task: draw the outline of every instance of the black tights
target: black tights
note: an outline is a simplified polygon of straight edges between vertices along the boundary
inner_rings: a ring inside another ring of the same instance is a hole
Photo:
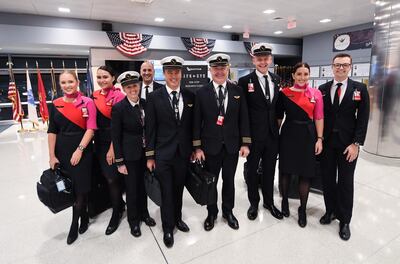
[[[114,178],[112,179],[107,179],[109,188],[110,194],[111,203],[113,208],[113,214],[118,214],[120,211],[122,206],[122,196],[120,183],[118,178]]]
[[[300,204],[302,209],[305,210],[306,208],[309,193],[310,185],[310,180],[307,178],[303,177],[299,177],[298,190],[300,198]],[[283,200],[286,201],[288,200],[288,192],[290,180],[292,175],[290,174],[285,174],[283,173],[280,175],[281,179],[281,191]]]
[[[81,217],[81,221],[88,221],[87,202],[87,193],[82,193],[84,194],[76,194],[75,197],[75,202],[73,206],[73,211],[71,229],[77,230],[79,218]]]

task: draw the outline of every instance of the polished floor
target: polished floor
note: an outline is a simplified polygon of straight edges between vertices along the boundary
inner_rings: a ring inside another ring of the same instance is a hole
[[[240,229],[236,231],[229,228],[220,215],[214,229],[208,233],[202,228],[207,209],[197,206],[185,190],[183,217],[191,229],[189,233],[175,232],[175,246],[169,250],[163,244],[159,208],[150,202],[150,213],[156,220],[157,226],[152,229],[142,224],[142,236],[138,239],[130,235],[129,228],[125,217],[119,229],[110,236],[103,235],[110,216],[110,210],[92,220],[88,231],[69,247],[65,242],[71,218],[71,209],[54,215],[38,201],[36,190],[36,182],[44,169],[48,168],[47,140],[45,131],[17,133],[17,126],[12,126],[0,133],[0,196],[1,206],[0,229],[0,263],[24,263],[28,264],[41,263],[97,263],[230,263],[388,263],[400,263],[400,167],[376,164],[360,157],[356,173],[354,216],[351,224],[352,236],[346,243],[338,237],[338,221],[328,226],[321,226],[318,221],[324,210],[322,195],[310,194],[308,209],[308,226],[302,230],[297,224],[297,200],[290,200],[291,217],[280,221],[276,220],[265,210],[260,208],[259,217],[254,221],[248,221],[246,214],[248,206],[246,188],[242,175],[244,159],[240,159],[236,177],[236,205],[234,211],[240,223]],[[280,196],[276,193],[275,198],[276,204],[280,205]]]

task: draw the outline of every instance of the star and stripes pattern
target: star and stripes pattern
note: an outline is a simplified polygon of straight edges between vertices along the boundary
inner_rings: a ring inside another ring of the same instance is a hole
[[[213,49],[215,44],[215,40],[214,39],[200,38],[195,38],[181,37],[182,41],[189,53],[199,58],[202,58],[206,56],[211,53],[212,49]]]
[[[252,47],[256,44],[258,43],[256,42],[243,42],[246,50],[247,51],[249,55],[253,57],[253,55],[251,51]]]
[[[24,112],[22,108],[19,91],[17,90],[16,85],[14,81],[10,81],[9,84],[8,93],[8,97],[12,102],[13,116],[13,120],[18,121],[16,122],[21,122],[23,115],[24,117]]]
[[[142,53],[146,51],[150,44],[153,37],[153,35],[141,34],[136,33],[118,32],[106,32],[113,46],[119,51],[123,54],[127,56],[134,56]]]

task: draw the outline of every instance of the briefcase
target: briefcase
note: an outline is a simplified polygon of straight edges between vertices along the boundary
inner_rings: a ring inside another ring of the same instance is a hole
[[[146,192],[148,196],[156,205],[161,206],[162,202],[162,200],[160,184],[157,178],[155,177],[154,172],[151,172],[147,170],[146,171],[144,175],[144,180]]]
[[[37,192],[39,200],[46,206],[52,211],[50,212],[57,213],[73,205],[74,203],[74,197],[72,191],[72,183],[70,179],[62,172],[60,167],[56,165],[55,170],[49,169],[44,171],[41,176],[39,182],[37,182]]]
[[[208,172],[204,168],[204,164],[196,162],[191,162],[188,169],[185,186],[197,204],[206,205],[215,204],[217,200],[216,186],[216,176]]]

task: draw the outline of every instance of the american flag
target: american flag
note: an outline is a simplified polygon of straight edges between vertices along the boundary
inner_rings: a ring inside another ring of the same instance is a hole
[[[200,38],[193,38],[181,37],[182,41],[189,53],[199,58],[202,58],[208,55],[212,50],[215,44],[215,40],[214,39]]]
[[[253,57],[253,55],[251,51],[252,47],[256,44],[258,43],[256,42],[243,42],[246,50],[249,54],[249,55]]]
[[[145,52],[149,46],[151,42],[153,35],[139,34],[135,33],[117,32],[106,32],[113,46],[118,50],[125,55],[130,56],[134,56],[141,53]]]
[[[13,114],[13,120],[18,121],[16,122],[21,122],[23,115],[24,117],[24,112],[22,108],[22,104],[21,104],[19,92],[16,87],[15,82],[11,81],[9,82],[8,97],[12,102]]]

